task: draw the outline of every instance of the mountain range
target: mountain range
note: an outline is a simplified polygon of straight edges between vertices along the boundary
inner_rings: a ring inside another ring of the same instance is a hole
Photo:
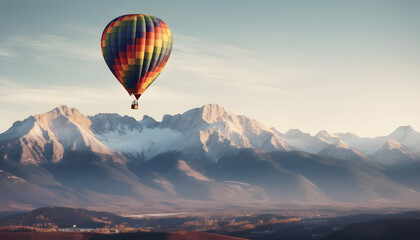
[[[146,115],[139,121],[131,117],[102,113],[92,116],[85,116],[76,109],[62,105],[49,112],[31,116],[24,120],[15,122],[9,129],[0,135],[0,210],[25,209],[49,205],[58,205],[131,212],[141,209],[151,211],[175,211],[189,209],[220,208],[228,206],[249,206],[262,208],[276,204],[349,204],[415,206],[420,202],[420,133],[409,126],[399,127],[389,135],[373,138],[363,138],[351,133],[329,133],[324,130],[313,136],[298,129],[291,129],[284,134],[253,119],[235,114],[216,104],[210,104],[175,115],[165,115],[160,122]]]

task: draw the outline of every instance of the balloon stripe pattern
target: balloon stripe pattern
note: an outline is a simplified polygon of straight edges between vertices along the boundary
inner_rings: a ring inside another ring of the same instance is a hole
[[[158,18],[153,16],[142,14],[132,14],[120,16],[116,18],[109,23],[104,30],[102,35],[101,42],[102,54],[110,70],[131,96],[132,93],[138,99],[143,93],[160,74],[167,62],[171,53],[173,42],[171,31],[165,22]]]

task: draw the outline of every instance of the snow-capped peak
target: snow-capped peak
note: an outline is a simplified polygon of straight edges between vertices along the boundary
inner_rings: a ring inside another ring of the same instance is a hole
[[[68,150],[77,150],[90,149],[95,152],[110,154],[111,152],[106,146],[96,139],[90,128],[92,123],[90,119],[74,108],[70,108],[64,105],[62,105],[49,112],[40,114],[34,116],[40,124],[42,128],[53,133],[64,148]]]
[[[318,153],[323,150],[327,148],[329,149],[333,146],[343,148],[348,148],[345,145],[340,143],[339,139],[325,131],[325,130],[319,132],[317,135],[313,136],[309,133],[305,133],[298,129],[289,129],[285,134],[281,136],[285,141],[293,147],[298,150],[303,151],[310,153]]]
[[[195,108],[187,111],[181,114],[173,115],[165,115],[162,121],[159,125],[162,127],[168,127],[177,131],[184,132],[192,130],[194,131],[198,129],[206,129],[209,125],[216,124],[223,125],[223,123],[229,123],[229,126],[234,127],[237,125],[237,115],[236,115],[225,109],[221,106],[217,104],[208,104],[199,108]]]
[[[56,119],[61,119],[65,118],[76,124],[89,134],[93,136],[93,134],[90,130],[91,121],[85,116],[81,113],[75,108],[70,108],[65,105],[60,105],[60,106],[48,112],[40,114],[38,114],[34,116],[41,125],[42,127],[47,129],[51,127],[51,124],[55,124],[58,120]]]
[[[286,138],[297,138],[306,137],[310,137],[312,136],[308,133],[305,133],[303,132],[299,129],[291,129],[287,131],[283,136]]]
[[[200,108],[202,117],[202,119],[208,123],[212,123],[224,121],[229,119],[230,116],[231,118],[233,114],[225,109],[221,106],[217,104],[208,104],[206,105],[205,105]]]
[[[321,131],[317,133],[314,137],[316,137],[330,144],[339,145],[341,146],[339,147],[344,147],[348,148],[347,144],[344,143],[339,137],[334,134],[331,134],[329,133],[325,130],[321,130]]]
[[[181,114],[171,115],[165,115],[160,123],[145,115],[139,123],[142,129],[138,131],[129,131],[125,134],[121,134],[96,130],[97,128],[95,125],[91,127],[98,138],[111,149],[134,155],[140,155],[150,158],[162,152],[174,150],[181,151],[204,151],[209,157],[215,161],[226,151],[232,148],[253,148],[266,151],[283,150],[290,150],[289,146],[284,140],[280,138],[276,132],[257,121],[246,117],[242,115],[237,115],[229,111],[217,104],[208,104],[198,108],[192,109]],[[133,139],[130,143],[125,143],[121,142],[120,138]],[[90,118],[96,124],[95,116]]]
[[[401,131],[406,132],[414,131],[414,130],[411,125],[405,125],[407,126],[402,126],[398,127],[395,131],[397,132]]]
[[[361,138],[351,133],[343,134],[330,134],[325,129],[313,136],[298,129],[292,129],[283,134],[274,129],[266,126],[260,122],[242,115],[237,115],[217,104],[208,104],[201,107],[192,109],[181,114],[165,115],[161,123],[146,115],[140,121],[128,116],[121,116],[117,114],[98,114],[94,116],[87,117],[74,108],[62,105],[48,112],[30,117],[23,121],[17,122],[7,131],[0,135],[0,150],[8,144],[14,144],[23,149],[21,159],[37,163],[58,161],[62,158],[65,151],[81,151],[88,150],[99,153],[114,154],[115,150],[134,156],[143,156],[146,160],[166,151],[182,151],[203,154],[216,161],[226,152],[235,148],[252,148],[263,151],[288,150],[301,150],[310,153],[321,153],[337,156],[367,155],[371,156],[380,149],[390,151],[398,148],[402,153],[413,153],[417,155],[420,151],[420,133],[415,131],[411,126],[404,126],[400,127],[388,136],[373,138]],[[0,158],[10,158],[11,154],[0,151]]]
[[[50,162],[56,162],[61,160],[65,150],[76,151],[82,151],[89,150],[97,153],[106,154],[112,154],[112,151],[96,139],[94,135],[90,129],[91,121],[76,109],[62,105],[50,111],[30,117],[21,122],[17,122],[7,131],[0,135],[0,148],[14,149],[12,146],[22,149],[20,156],[14,155],[14,160],[22,163],[35,164]],[[7,158],[12,156],[7,153],[0,157]]]
[[[420,139],[420,132],[415,131],[412,127],[408,125],[409,126],[402,126],[398,128],[392,133],[387,137],[387,138],[398,142],[409,148],[412,152],[419,153],[420,151],[420,143],[419,145]]]
[[[382,163],[386,164],[390,164],[415,159],[417,156],[407,148],[407,147],[396,141],[389,139],[383,144],[381,148],[372,155],[373,158]]]
[[[121,116],[115,113],[101,113],[93,116],[89,116],[89,121],[90,119],[91,123],[90,129],[96,134],[103,134],[109,132],[117,132],[121,135],[128,131],[135,131],[133,130],[141,131],[142,128],[141,125],[135,118],[127,116]]]
[[[229,111],[217,104],[207,104],[200,108],[202,118],[205,123],[200,134],[203,135],[203,132],[207,132],[206,135],[213,135],[216,131],[220,142],[224,140],[230,141],[233,146],[242,147],[249,147],[261,150],[288,150],[290,149],[287,143],[278,136],[277,132],[276,132],[255,120],[242,115],[237,115]],[[209,139],[215,139],[214,137]]]
[[[406,136],[407,138],[407,135],[415,131],[410,125],[406,125],[408,126],[401,126],[399,127],[393,132],[388,136],[391,136],[389,137],[398,141],[403,141]]]
[[[396,141],[390,139],[386,141],[379,151],[390,151],[397,150],[403,154],[409,155],[413,154],[407,147]]]
[[[318,132],[315,136],[315,137],[326,138],[336,138],[338,137],[334,134],[331,134],[326,131],[326,130],[322,130]]]

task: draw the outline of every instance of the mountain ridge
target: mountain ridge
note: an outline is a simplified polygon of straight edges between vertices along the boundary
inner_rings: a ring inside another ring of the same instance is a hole
[[[209,206],[228,202],[243,205],[259,202],[263,205],[276,202],[287,203],[305,203],[320,204],[373,202],[377,201],[389,204],[404,202],[411,204],[420,198],[415,170],[411,175],[401,175],[401,169],[417,169],[419,160],[410,148],[394,139],[398,138],[410,143],[417,141],[417,133],[414,129],[402,128],[392,135],[368,140],[349,134],[331,134],[323,130],[313,136],[297,129],[282,133],[259,122],[242,115],[237,115],[216,104],[209,104],[175,115],[165,115],[160,122],[146,115],[139,121],[131,117],[108,113],[102,113],[87,117],[74,108],[62,105],[48,112],[29,117],[16,123],[0,136],[0,190],[0,201],[6,206],[13,206],[16,201],[21,204],[50,204],[54,202],[82,206],[93,204],[104,206],[115,204],[115,199],[122,200],[129,206],[159,206],[163,209],[173,209],[196,201]],[[404,151],[384,161],[382,155],[374,153],[387,143]],[[379,146],[366,155],[361,147],[366,141],[369,146]],[[25,195],[20,189],[38,189]],[[348,189],[348,193],[344,192],[340,188]],[[162,199],[158,203],[153,199]],[[302,165],[293,164],[301,161]]]

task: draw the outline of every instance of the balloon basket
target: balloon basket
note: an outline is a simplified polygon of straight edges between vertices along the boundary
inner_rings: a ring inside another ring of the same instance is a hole
[[[138,109],[138,102],[137,101],[133,101],[133,103],[131,105],[131,109]]]

